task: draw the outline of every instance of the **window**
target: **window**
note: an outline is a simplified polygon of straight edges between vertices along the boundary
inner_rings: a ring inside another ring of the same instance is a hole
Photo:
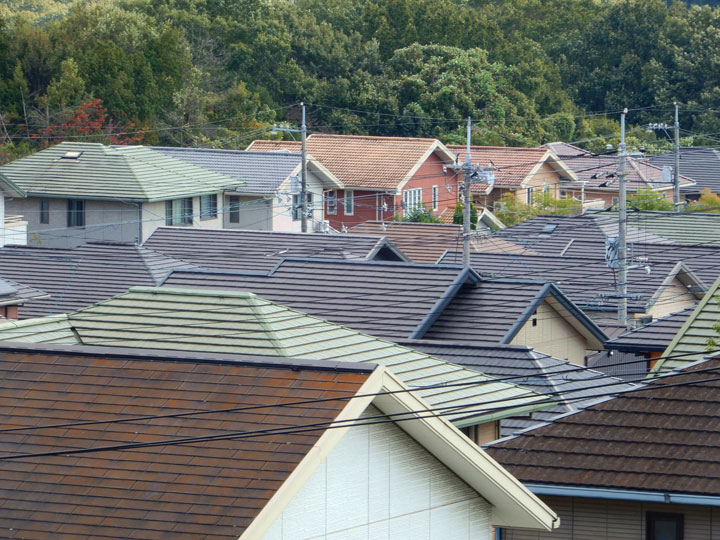
[[[193,220],[193,205],[192,198],[184,198],[182,199],[178,199],[166,201],[166,225],[185,225],[192,224]]]
[[[293,195],[292,220],[300,220],[302,216],[302,207],[300,195]],[[306,192],[306,202],[308,218],[312,218],[313,205],[312,207],[313,198],[313,194],[310,192]]]
[[[213,194],[211,195],[204,195],[200,197],[200,219],[212,219],[217,218],[217,194]]]
[[[534,189],[533,187],[529,187],[527,188],[526,189],[526,203],[528,204],[532,204],[533,200],[533,195]]]
[[[40,215],[39,219],[41,224],[50,224],[49,207],[49,201],[45,200],[40,200]]]
[[[240,223],[240,198],[237,196],[230,196],[229,199],[229,211],[228,209],[230,223]]]
[[[404,215],[407,215],[420,207],[422,203],[422,188],[417,188],[415,189],[410,189],[403,191],[403,199]]]
[[[329,190],[327,193],[327,215],[337,215],[337,190]]]
[[[684,519],[682,514],[652,512],[648,512],[646,517],[647,527],[646,536],[647,540],[683,540],[684,530]]]
[[[432,186],[432,210],[437,211],[438,209],[438,186]]]
[[[85,213],[84,200],[69,199],[68,201],[67,224],[68,227],[85,227]]]
[[[568,194],[567,190],[561,189],[559,192],[559,198],[562,199],[566,199],[568,198]]]
[[[354,192],[351,190],[344,190],[344,215],[354,215]]]

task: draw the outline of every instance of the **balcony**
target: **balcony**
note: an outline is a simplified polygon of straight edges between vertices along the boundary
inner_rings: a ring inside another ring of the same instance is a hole
[[[27,228],[28,222],[24,220],[24,216],[12,215],[5,215],[4,226],[2,237],[0,237],[0,246],[9,245],[27,245]]]

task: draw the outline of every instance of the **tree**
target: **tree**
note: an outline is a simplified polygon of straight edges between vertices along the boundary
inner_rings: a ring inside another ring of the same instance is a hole
[[[674,206],[672,202],[665,198],[662,193],[648,188],[647,189],[639,188],[636,193],[627,197],[627,208],[638,210],[644,210],[667,211],[673,210]]]
[[[425,207],[423,203],[408,212],[396,221],[423,223],[442,223],[442,220],[432,214],[432,212]]]
[[[720,213],[720,196],[711,192],[710,188],[701,189],[701,197],[696,201],[692,202],[687,205],[685,210],[689,212],[697,212]]]
[[[455,224],[464,225],[464,206],[462,202],[458,201],[454,210],[453,219],[453,223]],[[470,225],[472,230],[476,230],[477,226],[478,214],[476,206],[471,201],[470,206]]]
[[[582,209],[581,203],[577,200],[573,198],[567,199],[554,199],[549,191],[533,194],[533,200],[532,204],[527,204],[520,201],[514,192],[505,192],[496,204],[495,216],[506,226],[514,225],[540,214],[573,215],[580,213]]]

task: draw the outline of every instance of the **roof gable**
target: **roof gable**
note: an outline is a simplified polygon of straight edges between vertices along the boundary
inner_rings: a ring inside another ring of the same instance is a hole
[[[438,140],[427,138],[409,138],[318,134],[311,134],[307,140],[307,150],[348,188],[395,191],[400,188],[426,159],[431,153],[439,153],[447,164],[452,162],[452,156]],[[247,149],[251,151],[298,150],[298,143],[281,141],[254,141]]]

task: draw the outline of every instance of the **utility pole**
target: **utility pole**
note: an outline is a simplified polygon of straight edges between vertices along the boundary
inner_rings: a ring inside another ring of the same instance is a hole
[[[306,109],[303,101],[301,102],[302,116],[302,121],[300,129],[274,126],[271,132],[272,135],[276,132],[301,133],[301,187],[299,197],[299,206],[301,213],[301,232],[307,232],[307,219],[308,215],[307,194],[307,161],[306,140],[307,136],[306,117]]]
[[[466,150],[465,163],[461,165],[457,165],[446,166],[445,169],[464,170],[463,199],[464,197],[463,212],[463,266],[470,267],[470,246],[471,224],[471,185],[474,179],[476,183],[482,183],[491,184],[494,182],[493,167],[472,166],[471,151],[471,128],[472,122],[469,116],[467,123]]]
[[[675,162],[674,171],[674,209],[677,213],[680,208],[680,134],[678,105],[676,101],[675,104],[674,143],[674,158]]]
[[[618,172],[619,180],[619,194],[618,253],[619,272],[618,287],[618,317],[620,324],[627,328],[628,324],[627,299],[628,299],[627,278],[627,220],[626,165],[627,155],[625,139],[625,119],[628,111],[626,107],[621,114],[621,141],[618,148],[619,162],[619,168]]]

